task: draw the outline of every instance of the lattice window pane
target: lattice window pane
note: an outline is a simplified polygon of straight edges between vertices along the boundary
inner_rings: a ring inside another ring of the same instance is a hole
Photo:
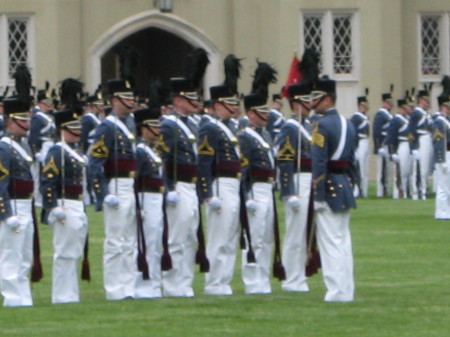
[[[353,70],[352,43],[352,17],[349,13],[348,15],[341,15],[333,17],[333,65],[335,74],[351,74]]]
[[[440,16],[436,15],[431,16],[421,16],[421,47],[422,59],[421,69],[423,75],[438,75],[440,72]]]
[[[319,69],[321,73],[323,68],[323,64],[322,55],[323,55],[322,48],[322,25],[323,17],[319,15],[304,15],[304,25],[303,29],[304,41],[304,49],[310,48],[316,50],[320,56]]]
[[[8,33],[9,55],[9,74],[10,78],[11,78],[17,66],[21,64],[28,64],[28,18],[8,18]]]

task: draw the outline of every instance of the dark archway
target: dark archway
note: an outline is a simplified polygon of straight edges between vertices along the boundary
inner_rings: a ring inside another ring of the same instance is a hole
[[[115,45],[104,54],[101,59],[101,78],[103,83],[109,79],[120,77],[121,69],[120,55],[124,53],[128,54],[128,62],[131,75],[133,79],[136,92],[141,96],[147,96],[148,87],[150,79],[159,79],[163,85],[168,87],[170,77],[181,77],[185,75],[186,69],[187,54],[195,48],[190,44],[173,34],[158,28],[150,27],[137,32],[124,39]]]

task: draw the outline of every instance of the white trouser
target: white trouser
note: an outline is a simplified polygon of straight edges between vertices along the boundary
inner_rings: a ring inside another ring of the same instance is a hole
[[[377,197],[385,197],[388,195],[384,195],[384,186],[386,188],[386,192],[389,194],[390,189],[389,188],[391,180],[392,170],[392,162],[390,162],[389,158],[381,156],[382,155],[377,155],[376,164],[377,162],[377,173],[376,177],[377,183],[377,189],[376,193]],[[384,175],[385,186],[382,185],[383,173]],[[382,147],[385,148],[386,152],[388,151],[386,146]],[[384,164],[384,170],[383,167],[383,162]]]
[[[163,211],[162,207],[163,201],[163,194],[159,193],[152,193],[146,192],[144,193],[139,193],[139,198],[143,220],[143,226],[146,248],[146,258],[149,269],[149,280],[144,280],[141,272],[138,272],[136,279],[136,298],[158,298],[162,296],[161,285],[161,260],[163,248],[162,242],[163,226]]]
[[[64,303],[79,302],[79,287],[77,267],[79,261],[83,254],[88,228],[87,217],[84,210],[84,206],[82,201],[65,199],[63,207],[62,200],[58,200],[58,205],[64,208],[66,216],[66,220],[62,223],[58,221],[51,211],[48,215],[48,222],[52,229],[53,235],[53,246],[54,250],[53,261],[52,284],[52,303]]]
[[[168,271],[164,271],[162,275],[163,295],[173,297],[194,297],[194,292],[192,286],[194,279],[196,250],[198,246],[197,233],[199,222],[198,203],[198,199],[196,191],[196,185],[192,183],[181,182],[177,182],[176,189],[180,198],[179,202],[174,206],[167,206],[167,213],[169,228],[168,242],[170,255],[172,260],[172,269]]]
[[[450,152],[446,152],[445,156],[446,160],[447,169],[445,172],[439,164],[436,164],[436,172],[435,176],[436,180],[435,184],[436,188],[435,211],[435,219],[446,220],[450,219],[450,174],[449,170],[450,164]]]
[[[393,189],[393,198],[397,200],[400,196],[400,191],[397,185],[398,175],[400,178],[400,184],[403,194],[403,198],[406,199],[408,198],[408,191],[411,192],[414,184],[414,181],[412,173],[413,167],[413,156],[412,158],[409,142],[405,141],[399,142],[397,153],[399,158],[399,162],[394,168],[395,171]],[[397,173],[397,172],[399,166],[401,172]]]
[[[305,273],[305,268],[307,253],[307,223],[309,203],[311,187],[311,173],[294,174],[294,182],[297,187],[297,180],[300,175],[299,188],[300,206],[299,210],[293,210],[288,204],[286,200],[284,204],[285,208],[285,232],[283,244],[282,259],[286,274],[286,279],[282,283],[282,290],[287,291],[291,291],[304,292],[309,290]]]
[[[422,194],[422,199],[426,199],[428,192],[428,181],[431,175],[433,166],[433,152],[432,139],[431,134],[427,133],[427,134],[419,136],[419,146],[418,150],[419,154],[420,180],[421,187],[420,190],[421,196]],[[416,163],[414,163],[413,168],[413,178],[415,182],[418,173]],[[414,184],[414,188],[413,195],[418,195],[419,191],[416,184]]]
[[[257,211],[253,214],[249,212],[248,215],[252,247],[255,254],[256,263],[247,263],[247,249],[244,250],[242,257],[242,277],[245,287],[245,294],[259,294],[271,293],[271,287],[270,280],[272,263],[272,250],[274,239],[274,213],[272,195],[272,184],[257,182],[252,185],[252,191],[250,197],[257,203]]]
[[[328,208],[316,212],[316,221],[317,229],[316,234],[320,255],[323,278],[327,291],[324,299],[328,302],[348,302],[353,300],[354,296],[353,260],[352,249],[351,236],[349,228],[350,213],[349,211],[337,213]]]
[[[129,178],[112,178],[109,184],[109,191],[117,195],[119,202],[118,208],[113,208],[103,203],[105,234],[103,262],[104,270],[104,285],[107,300],[118,300],[126,298],[133,297],[135,293],[135,279],[137,271],[137,264],[136,260],[137,252],[137,243],[136,245],[137,233],[135,207],[135,199],[133,185],[133,179]]]
[[[369,168],[369,139],[365,139],[360,139],[356,151],[355,151],[358,159],[360,179],[360,186],[355,186],[355,197],[362,197],[366,198],[368,195]]]
[[[240,208],[239,185],[239,179],[221,177],[213,182],[213,194],[221,199],[221,207],[220,211],[214,211],[206,203],[207,237],[207,241],[206,254],[210,263],[210,270],[205,276],[205,293],[215,295],[232,295],[232,290],[230,285],[233,275],[237,251],[239,232],[239,214]]]
[[[3,305],[7,307],[24,306],[32,306],[33,302],[30,287],[29,275],[33,259],[33,239],[34,229],[33,225],[31,200],[16,199],[10,201],[13,214],[26,219],[22,227],[17,230],[10,228],[5,221],[0,222],[0,279],[1,293],[4,298]]]

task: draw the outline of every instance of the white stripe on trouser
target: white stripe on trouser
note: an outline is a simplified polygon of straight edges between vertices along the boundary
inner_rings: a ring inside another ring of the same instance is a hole
[[[33,258],[33,238],[34,230],[32,218],[32,213],[31,200],[24,200],[18,199],[11,201],[12,213],[28,220],[24,226],[20,228],[20,231],[16,231],[7,226],[5,221],[0,222],[0,279],[1,293],[4,298],[3,305],[8,307],[19,306],[32,306],[33,302],[30,287],[29,274]]]
[[[297,180],[300,175],[300,209],[295,211],[285,202],[285,225],[286,227],[283,244],[282,259],[286,274],[286,279],[282,283],[282,290],[287,291],[294,291],[303,292],[309,290],[305,273],[305,267],[307,252],[307,223],[309,202],[311,187],[311,173],[294,174],[294,182],[297,187]]]
[[[365,138],[366,139],[360,139],[356,151],[358,159],[360,175],[360,184],[358,192],[357,190],[357,196],[366,198],[368,195],[369,168],[369,139]],[[361,191],[363,195],[359,195],[359,190]]]
[[[139,193],[139,198],[143,220],[143,225],[146,248],[146,258],[149,269],[149,280],[144,280],[141,272],[138,272],[136,279],[136,298],[158,298],[162,296],[161,285],[161,260],[163,248],[162,242],[163,224],[163,211],[162,207],[163,201],[163,194],[159,193],[146,193]]]
[[[274,230],[273,226],[274,214],[272,195],[272,184],[257,182],[252,185],[252,193],[251,197],[257,203],[257,209],[255,214],[248,213],[249,225],[251,234],[252,246],[256,259],[256,263],[247,263],[247,249],[243,250],[242,261],[242,277],[245,287],[245,294],[271,293],[271,286],[270,282],[272,255],[272,250],[274,239]]]
[[[383,162],[384,160],[385,162],[385,177],[387,193],[389,194],[390,190],[389,187],[391,182],[391,178],[393,169],[392,163],[389,159],[379,155],[377,155],[376,160],[377,168],[376,181],[377,185],[376,196],[378,197],[382,197],[383,195],[383,185],[381,182],[383,170],[382,172]],[[387,152],[387,147],[383,145],[383,147]]]
[[[163,296],[178,297],[191,297],[195,295],[192,286],[194,279],[195,259],[196,251],[198,246],[197,231],[199,223],[198,200],[195,184],[182,182],[177,182],[176,189],[180,198],[179,202],[174,206],[167,206],[167,213],[169,228],[169,234],[168,238],[169,250],[172,260],[172,269],[162,273]]]
[[[400,175],[401,182],[401,186],[403,191],[403,198],[408,199],[408,190],[412,192],[414,181],[412,173],[413,167],[413,158],[411,154],[409,142],[400,142],[398,148],[397,153],[399,157]],[[393,198],[398,200],[399,196],[399,190],[397,186],[397,174],[394,174],[393,194]],[[397,166],[395,166],[395,172],[397,173]]]
[[[432,171],[433,165],[433,154],[432,137],[428,132],[427,134],[419,136],[419,148],[418,148],[420,159],[419,157],[420,172],[421,190],[422,198],[426,198],[428,190],[428,184],[430,176]],[[417,168],[415,163],[413,168],[413,178],[416,182],[417,172]],[[418,194],[417,186],[414,183],[414,189],[413,194],[416,195]]]
[[[103,262],[104,270],[104,286],[107,300],[118,300],[134,296],[135,292],[135,278],[137,271],[137,264],[136,260],[137,252],[137,247],[136,243],[137,233],[135,207],[135,200],[133,186],[133,179],[129,178],[116,178],[110,180],[109,187],[109,191],[117,195],[119,202],[118,208],[113,208],[104,204],[103,203],[105,234]],[[117,192],[116,189],[116,179],[117,181]]]
[[[52,229],[53,235],[53,245],[54,251],[53,260],[52,283],[52,303],[62,303],[79,302],[79,285],[77,267],[78,269],[78,263],[83,254],[87,233],[87,217],[84,211],[84,206],[82,201],[64,199],[64,206],[66,218],[63,224],[54,217],[51,211],[48,217],[48,222]],[[62,207],[62,201],[58,199],[58,205]]]
[[[232,295],[232,290],[230,285],[233,275],[237,251],[239,228],[239,214],[240,208],[239,185],[239,180],[235,178],[227,178],[223,177],[213,182],[213,193],[220,198],[222,207],[219,212],[212,210],[206,203],[207,237],[207,243],[206,254],[210,263],[210,270],[205,276],[205,293],[215,295]]]
[[[317,214],[315,219],[317,227],[316,235],[320,254],[321,264],[324,281],[327,291],[325,297],[325,301],[330,302],[348,302],[353,300],[354,294],[353,261],[351,237],[349,226],[350,212],[348,211],[337,213],[328,208],[315,213]]]
[[[435,184],[436,188],[435,209],[435,219],[450,219],[450,174],[448,170],[450,166],[450,152],[446,152],[445,156],[446,160],[447,170],[445,173],[442,168],[439,164],[436,164],[436,180]]]

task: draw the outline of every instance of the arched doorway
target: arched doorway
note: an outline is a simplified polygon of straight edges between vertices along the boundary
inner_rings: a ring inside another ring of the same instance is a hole
[[[193,46],[177,36],[173,34],[158,28],[150,27],[137,32],[120,41],[104,54],[101,59],[101,82],[103,83],[107,80],[113,78],[118,78],[120,75],[120,64],[124,63],[122,58],[128,58],[129,63],[133,63],[130,76],[133,78],[130,81],[138,95],[142,97],[147,96],[150,79],[158,79],[165,87],[169,87],[169,79],[172,77],[181,77],[185,75],[186,69],[186,55],[193,50]]]
[[[221,66],[222,60],[216,47],[206,35],[191,24],[172,14],[163,14],[157,11],[149,11],[135,15],[120,22],[108,30],[94,42],[88,50],[88,54],[85,75],[86,90],[93,92],[101,81],[110,78],[117,77],[119,73],[118,66],[118,53],[122,50],[126,50],[126,46],[134,48],[141,60],[137,66],[137,83],[142,90],[147,86],[148,81],[152,76],[159,77],[163,81],[167,82],[169,77],[178,76],[184,76],[185,72],[186,55],[191,50],[198,47],[204,48],[208,53],[210,62],[204,80],[204,87],[207,88],[218,83],[222,72]]]

